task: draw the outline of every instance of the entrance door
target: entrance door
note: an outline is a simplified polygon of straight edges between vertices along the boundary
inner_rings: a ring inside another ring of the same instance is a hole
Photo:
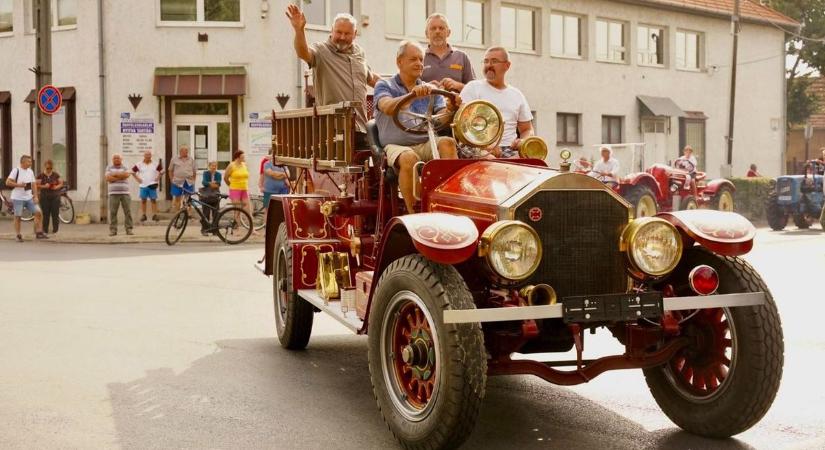
[[[194,158],[196,163],[198,182],[204,171],[208,170],[208,162],[217,161],[219,170],[224,170],[231,160],[231,122],[229,113],[230,109],[229,102],[215,101],[175,101],[174,106],[174,126],[173,147],[176,156],[180,146],[186,144],[190,150],[190,157]]]
[[[643,140],[645,144],[642,161],[642,170],[646,170],[651,165],[657,163],[668,164],[670,156],[667,151],[667,144],[666,123],[665,119],[653,118],[642,120]]]

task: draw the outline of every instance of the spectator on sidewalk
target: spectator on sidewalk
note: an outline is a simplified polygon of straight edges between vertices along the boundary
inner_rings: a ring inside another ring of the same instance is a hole
[[[245,161],[246,161],[245,153],[241,150],[236,150],[233,155],[233,160],[225,170],[225,179],[229,186],[229,200],[234,204],[245,208],[249,213],[252,218],[252,213],[248,187],[249,171]]]
[[[157,214],[158,210],[157,203],[158,191],[160,176],[163,172],[161,159],[155,164],[151,158],[153,154],[151,150],[146,150],[144,154],[143,160],[132,167],[132,172],[140,184],[139,196],[141,201],[141,213],[140,222],[145,222],[147,219],[147,201],[151,202],[152,220],[157,222],[159,218]]]
[[[108,184],[108,194],[109,222],[110,236],[117,236],[117,219],[118,209],[122,206],[124,214],[125,229],[127,235],[133,235],[133,225],[130,207],[131,207],[131,199],[129,191],[128,180],[133,174],[126,166],[122,164],[122,155],[116,153],[112,157],[112,164],[106,168],[105,178]]]
[[[758,172],[756,164],[750,164],[749,170],[748,171],[746,175],[746,177],[761,177],[762,175]]]
[[[37,176],[40,205],[42,212],[42,229],[44,233],[48,233],[50,222],[53,235],[58,232],[60,220],[59,219],[61,188],[65,185],[59,174],[53,170],[53,160],[46,160],[44,163],[44,171]]]
[[[290,173],[288,167],[281,165],[276,165],[270,160],[264,165],[263,182],[263,206],[265,213],[264,217],[266,221],[266,211],[268,211],[269,201],[272,195],[284,195],[289,194],[289,179]]]
[[[195,185],[196,167],[194,159],[189,157],[189,147],[186,145],[181,145],[179,151],[179,156],[172,159],[169,164],[168,169],[168,174],[170,182],[170,190],[173,201],[173,211],[178,211],[181,207],[182,197],[184,190],[192,193]]]
[[[5,183],[7,187],[12,188],[11,196],[14,212],[14,226],[17,242],[23,242],[21,231],[21,218],[25,209],[32,213],[34,217],[34,231],[37,239],[46,239],[49,237],[42,232],[41,223],[42,214],[38,205],[37,185],[35,175],[31,168],[32,164],[32,158],[27,155],[23,155],[20,159],[20,165],[11,171]]]
[[[208,230],[212,221],[213,221],[220,206],[220,187],[222,179],[221,173],[217,171],[218,162],[211,160],[208,164],[208,170],[203,173],[202,178],[202,186],[199,192],[199,197],[202,202],[212,208],[203,208],[203,212],[206,220],[202,222],[201,233],[205,236],[209,234]]]
[[[258,189],[262,194],[264,191],[264,172],[266,164],[272,160],[272,156],[269,154],[263,156],[260,163],[259,168]]]

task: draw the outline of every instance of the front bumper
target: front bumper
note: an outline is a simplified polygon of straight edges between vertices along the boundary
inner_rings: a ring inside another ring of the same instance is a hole
[[[511,307],[477,309],[449,310],[444,311],[443,316],[444,323],[468,323],[514,321],[541,319],[565,318],[564,304],[554,304],[554,305]],[[664,311],[668,311],[755,306],[760,306],[766,304],[766,296],[764,292],[749,293],[723,294],[705,296],[672,297],[664,298],[662,304]]]

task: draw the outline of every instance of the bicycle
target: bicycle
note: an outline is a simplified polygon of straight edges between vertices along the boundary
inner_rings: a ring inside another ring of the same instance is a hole
[[[229,206],[222,208],[217,208],[205,203],[198,198],[199,194],[195,192],[184,191],[184,199],[182,208],[173,217],[167,227],[165,238],[167,245],[171,246],[177,243],[183,235],[191,215],[189,209],[194,210],[200,218],[201,223],[208,223],[202,208],[210,208],[213,212],[212,221],[204,232],[217,235],[221,240],[230,245],[239,244],[247,240],[253,231],[248,225],[241,226],[244,222],[248,224],[253,221],[246,209],[236,206]],[[220,199],[225,199],[229,196],[220,194]]]
[[[252,217],[254,226],[254,230],[258,231],[265,227],[265,217],[266,211],[262,195],[250,195],[250,203],[252,211]],[[248,227],[248,223],[242,222],[245,227]],[[242,216],[241,221],[245,220]]]
[[[60,195],[59,220],[65,224],[69,224],[73,222],[75,218],[75,211],[72,200],[68,195],[68,185],[64,185],[64,187],[60,189]],[[12,202],[3,195],[2,190],[0,190],[0,211],[4,211],[8,214],[13,216],[14,214]],[[28,222],[34,219],[32,212],[25,208],[20,220]]]

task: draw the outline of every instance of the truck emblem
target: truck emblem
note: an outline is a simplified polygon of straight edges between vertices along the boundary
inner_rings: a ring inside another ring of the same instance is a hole
[[[539,222],[542,219],[543,215],[543,211],[538,207],[534,207],[529,210],[529,211],[528,215],[531,221],[535,222]]]

